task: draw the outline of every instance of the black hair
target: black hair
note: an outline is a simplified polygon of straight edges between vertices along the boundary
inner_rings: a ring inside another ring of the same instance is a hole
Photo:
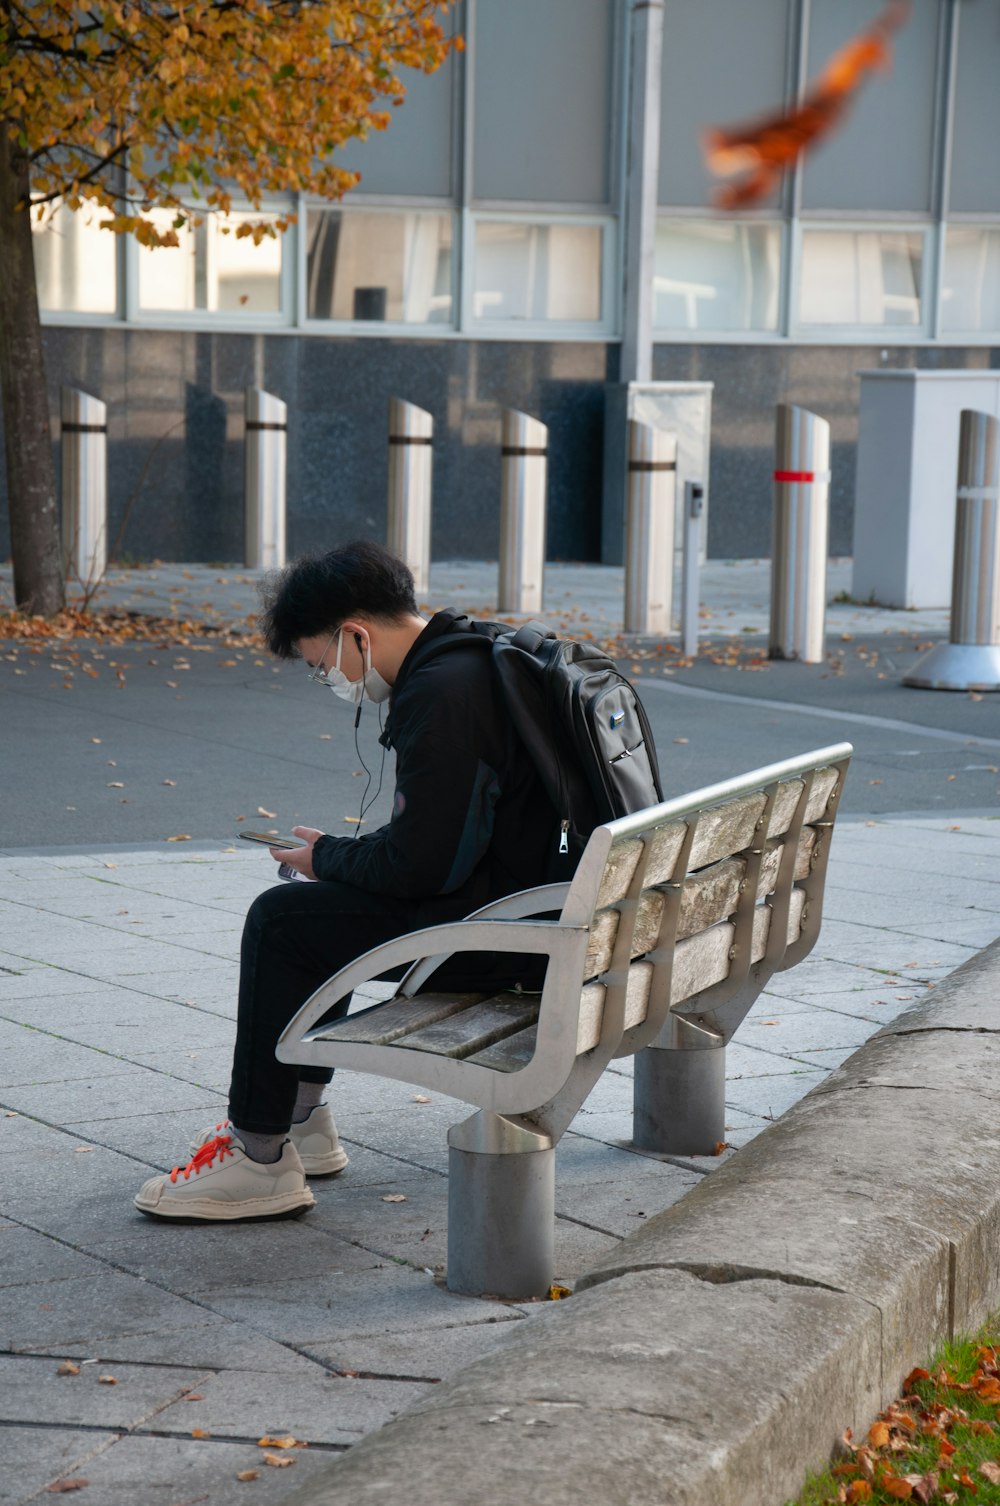
[[[357,616],[397,622],[417,611],[412,573],[403,562],[378,543],[370,540],[359,540],[321,555],[306,556],[266,578],[260,590],[264,609],[260,617],[260,627],[270,651],[280,658],[294,658],[296,640],[334,633],[347,617]]]

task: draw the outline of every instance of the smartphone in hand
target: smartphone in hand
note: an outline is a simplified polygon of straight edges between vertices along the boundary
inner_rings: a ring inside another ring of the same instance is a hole
[[[250,831],[241,831],[237,834],[240,839],[277,849],[286,850],[296,849],[309,845],[301,839],[269,835],[265,833]]]

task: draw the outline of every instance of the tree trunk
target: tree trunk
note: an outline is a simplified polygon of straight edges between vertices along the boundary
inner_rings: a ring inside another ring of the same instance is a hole
[[[31,235],[28,163],[16,143],[16,127],[0,118],[0,367],[15,597],[19,610],[50,616],[59,611],[66,601],[55,471]]]

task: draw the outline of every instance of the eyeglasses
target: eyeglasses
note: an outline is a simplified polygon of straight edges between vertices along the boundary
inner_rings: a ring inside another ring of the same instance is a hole
[[[317,664],[308,674],[308,679],[322,684],[326,684],[329,671],[323,667],[325,659],[333,643],[338,637],[341,630],[337,629],[330,637]]]

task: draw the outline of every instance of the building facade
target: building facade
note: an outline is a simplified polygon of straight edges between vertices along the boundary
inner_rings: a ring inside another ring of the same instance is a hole
[[[467,45],[431,78],[415,75],[389,129],[343,152],[343,164],[362,171],[361,185],[336,206],[301,196],[295,227],[258,247],[207,222],[176,250],[149,250],[99,231],[84,214],[57,213],[35,233],[54,414],[61,384],[84,388],[109,404],[110,540],[124,557],[223,561],[242,557],[243,389],[253,383],[289,403],[289,549],[292,554],[357,535],[384,536],[387,400],[400,395],[434,415],[434,556],[496,557],[501,410],[511,405],[550,425],[549,557],[597,560],[601,547],[603,413],[607,386],[620,379],[632,0],[466,0],[452,16]],[[657,210],[653,275],[654,379],[713,381],[709,553],[732,558],[769,552],[774,404],[792,400],[832,421],[831,551],[850,553],[859,369],[883,366],[993,368],[1000,358],[1000,176],[993,143],[1000,135],[1000,0],[913,0],[911,19],[896,37],[892,71],[869,79],[843,126],[796,167],[758,209],[736,214],[716,210],[699,140],[706,127],[743,122],[795,101],[835,50],[873,21],[879,0],[664,0]]]

